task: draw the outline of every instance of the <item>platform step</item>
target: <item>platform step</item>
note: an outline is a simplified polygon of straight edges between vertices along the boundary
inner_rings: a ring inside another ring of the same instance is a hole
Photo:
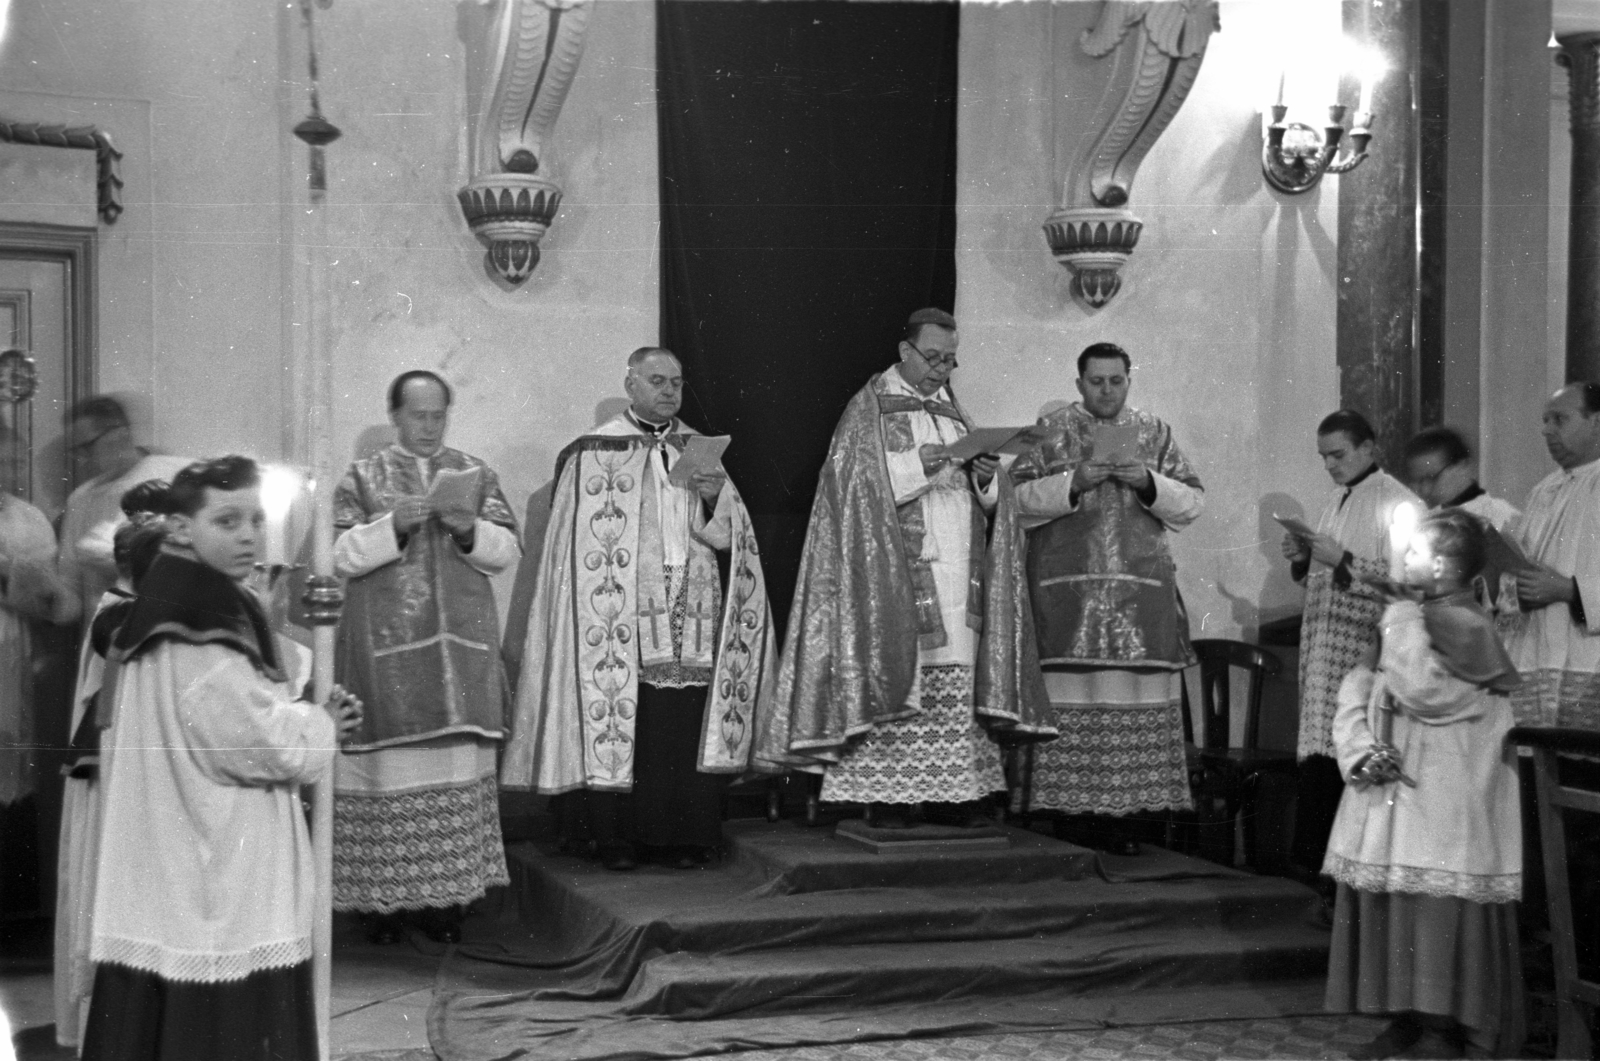
[[[797,947],[718,955],[663,953],[642,963],[617,1008],[631,1015],[695,1013],[697,1020],[770,1012],[798,1012],[980,996],[1009,996],[1034,993],[1085,994],[1313,979],[1326,974],[1328,934],[1311,928],[1285,930],[1281,925],[1267,930],[1194,929],[1165,936],[1104,930],[1041,938],[873,944],[857,946]]]

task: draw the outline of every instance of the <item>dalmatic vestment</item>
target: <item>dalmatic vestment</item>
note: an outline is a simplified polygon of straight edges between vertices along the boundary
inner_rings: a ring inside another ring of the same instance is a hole
[[[1332,736],[1340,773],[1347,779],[1321,870],[1338,882],[1326,1005],[1339,1012],[1388,1013],[1411,1010],[1457,1019],[1484,1056],[1516,1057],[1523,1026],[1516,902],[1521,897],[1523,857],[1516,751],[1505,739],[1514,719],[1507,694],[1517,676],[1489,618],[1465,592],[1453,598],[1391,603],[1381,617],[1381,654],[1377,673],[1359,664],[1342,679]],[[1372,786],[1347,781],[1380,738],[1395,747],[1409,781]]]
[[[1181,673],[1194,660],[1167,536],[1197,519],[1203,507],[1203,486],[1163,420],[1126,406],[1113,421],[1102,421],[1077,403],[1040,419],[1049,435],[1010,469],[1027,533],[1026,569],[1039,655],[1060,739],[1026,749],[1019,808],[1107,814],[1187,808],[1190,804],[1180,702]],[[1136,458],[1150,471],[1147,496],[1112,478],[1072,499],[1071,484],[1078,465],[1093,457],[1095,431],[1102,423],[1137,429]]]
[[[334,901],[336,908],[381,913],[468,903],[508,879],[499,822],[495,764],[509,692],[499,648],[499,625],[489,578],[520,557],[515,520],[492,471],[481,460],[447,447],[424,459],[393,445],[351,465],[335,494],[335,569],[349,580],[337,643],[338,680],[365,703],[363,720],[338,762],[335,776]],[[478,512],[470,551],[465,551],[436,518],[410,530],[403,545],[394,532],[392,510],[400,497],[425,495],[439,470],[480,469]]]
[[[684,774],[735,776],[753,768],[752,750],[764,718],[775,670],[775,644],[758,548],[751,519],[731,480],[724,485],[709,513],[693,487],[677,487],[667,477],[693,430],[677,421],[656,435],[624,413],[574,441],[559,456],[550,518],[540,558],[511,730],[501,774],[503,786],[552,794],[572,792],[631,793],[642,814],[676,798],[673,791],[647,791],[647,778],[635,770],[652,755],[636,738],[640,714],[654,694],[705,688],[698,711],[683,712],[684,695],[657,696],[673,717],[659,720],[677,736],[692,735],[690,762],[674,763],[680,784],[694,785]],[[695,839],[641,836],[642,841],[707,845],[718,819],[685,825]],[[728,585],[724,594],[717,554],[727,553]]]
[[[981,495],[965,471],[948,467],[928,475],[918,454],[922,444],[951,444],[971,427],[948,388],[924,397],[892,368],[869,381],[846,406],[819,477],[778,682],[778,711],[760,754],[773,763],[826,771],[823,798],[882,802],[967,801],[1004,787],[995,739],[1024,740],[1054,736],[1042,714],[1042,697],[1015,695],[1037,677],[1014,663],[1014,644],[995,646],[995,665],[975,675],[986,612],[1026,623],[1013,580],[985,580],[988,512],[998,506],[1009,515],[1010,491],[999,475]]]
[[[1580,606],[1558,603],[1509,617],[1506,645],[1525,681],[1512,695],[1512,705],[1519,724],[1600,729],[1600,460],[1571,469],[1554,471],[1531,490],[1522,520],[1512,523],[1513,531],[1529,558],[1577,580]],[[1502,594],[1502,614],[1516,607],[1514,594]]]

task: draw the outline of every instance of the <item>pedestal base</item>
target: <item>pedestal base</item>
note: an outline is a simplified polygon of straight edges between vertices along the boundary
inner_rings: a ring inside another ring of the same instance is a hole
[[[944,825],[920,824],[904,829],[875,828],[858,818],[839,822],[835,830],[835,837],[866,847],[876,853],[949,850],[966,851],[1009,848],[1010,837],[1003,828],[996,826],[969,829]]]

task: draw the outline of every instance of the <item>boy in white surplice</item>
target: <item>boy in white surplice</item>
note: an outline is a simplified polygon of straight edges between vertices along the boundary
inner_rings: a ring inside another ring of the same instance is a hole
[[[1323,868],[1338,886],[1326,1002],[1330,1010],[1395,1014],[1389,1029],[1351,1057],[1420,1056],[1515,1056],[1523,1034],[1516,906],[1521,894],[1522,849],[1515,753],[1504,740],[1513,720],[1508,693],[1520,680],[1487,615],[1473,600],[1470,584],[1483,565],[1483,532],[1475,516],[1449,509],[1425,519],[1405,558],[1405,580],[1422,598],[1404,597],[1387,606],[1380,623],[1381,654],[1357,666],[1342,682],[1333,733],[1339,767],[1346,781]]]

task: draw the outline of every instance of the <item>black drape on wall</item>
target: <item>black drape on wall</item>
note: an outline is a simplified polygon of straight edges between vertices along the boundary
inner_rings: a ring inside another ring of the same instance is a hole
[[[682,416],[698,429],[733,435],[725,463],[754,515],[775,614],[785,622],[819,467],[843,405],[871,374],[892,362],[906,315],[924,305],[952,308],[954,297],[955,116],[958,3],[804,0],[758,3],[657,0],[657,39],[662,228],[661,343],[681,357],[688,383]]]

